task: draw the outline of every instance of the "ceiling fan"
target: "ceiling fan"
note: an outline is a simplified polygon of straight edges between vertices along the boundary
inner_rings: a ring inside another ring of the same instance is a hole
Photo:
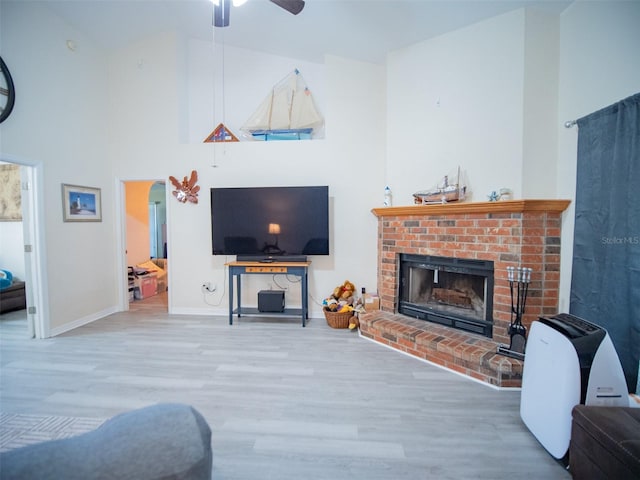
[[[229,20],[230,6],[233,1],[233,6],[239,6],[245,3],[247,0],[212,0],[214,4],[214,27],[225,27],[229,25]],[[296,15],[302,11],[305,5],[305,0],[268,0],[292,14]]]

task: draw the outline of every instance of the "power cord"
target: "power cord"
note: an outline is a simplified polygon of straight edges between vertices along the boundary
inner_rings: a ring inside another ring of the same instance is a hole
[[[211,303],[207,301],[207,297],[215,294],[219,290],[215,287],[211,288],[210,284],[202,286],[203,301],[206,305],[216,307],[220,307],[226,295],[226,287],[228,280],[228,268],[224,268],[224,276],[223,285],[220,297],[218,303]],[[225,264],[229,262],[225,260]]]

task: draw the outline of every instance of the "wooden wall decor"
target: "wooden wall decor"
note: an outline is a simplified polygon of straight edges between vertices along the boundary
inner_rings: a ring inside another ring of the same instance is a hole
[[[221,122],[210,134],[204,141],[203,143],[230,142],[237,142],[240,140]]]
[[[197,179],[197,172],[193,170],[189,179],[188,181],[186,175],[181,183],[173,176],[169,176],[169,179],[176,188],[172,193],[180,203],[184,203],[188,202],[196,204],[198,203],[198,192],[201,187],[196,185]]]

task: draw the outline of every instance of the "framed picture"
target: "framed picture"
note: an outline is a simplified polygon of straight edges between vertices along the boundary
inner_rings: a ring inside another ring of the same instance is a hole
[[[17,222],[22,221],[21,192],[20,166],[12,164],[0,164],[0,185],[3,185],[0,189],[0,222]]]
[[[98,188],[78,186],[74,185],[62,184],[63,212],[63,218],[64,222],[98,222],[102,221],[101,201],[101,190]]]

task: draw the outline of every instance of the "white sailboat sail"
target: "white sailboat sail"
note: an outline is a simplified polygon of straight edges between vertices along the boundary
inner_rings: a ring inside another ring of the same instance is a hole
[[[292,139],[311,138],[312,134],[323,126],[324,120],[316,108],[311,92],[307,87],[300,72],[296,69],[272,88],[269,94],[241,128],[241,130],[257,138],[265,140],[280,139]]]
[[[281,89],[272,91],[272,97],[269,122],[267,129],[271,130],[292,128],[290,120],[291,97],[294,93],[286,89]]]
[[[295,100],[293,103],[290,117],[292,125],[296,125],[296,128],[320,128],[323,124],[323,119],[315,108],[314,101],[310,91],[306,89],[302,92],[297,92]]]

